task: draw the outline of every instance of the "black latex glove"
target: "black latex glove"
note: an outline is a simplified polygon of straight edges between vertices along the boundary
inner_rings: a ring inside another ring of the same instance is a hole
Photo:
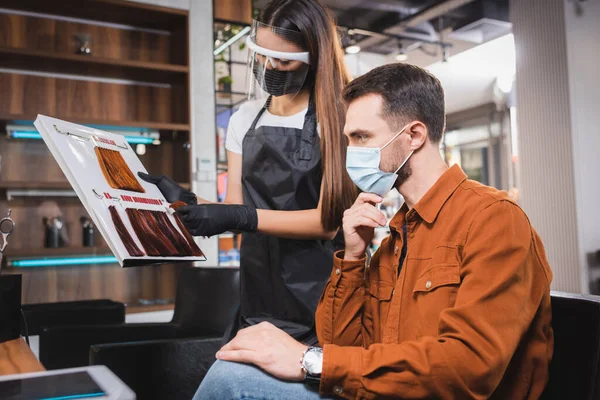
[[[156,185],[169,203],[173,203],[177,201],[182,201],[189,205],[193,205],[197,204],[197,198],[194,193],[182,187],[170,178],[166,176],[154,176],[142,172],[138,172],[138,176],[145,181]]]
[[[232,230],[251,232],[257,231],[258,219],[256,208],[251,206],[222,204],[202,204],[179,207],[176,211],[182,222],[192,235],[197,236],[211,236]]]

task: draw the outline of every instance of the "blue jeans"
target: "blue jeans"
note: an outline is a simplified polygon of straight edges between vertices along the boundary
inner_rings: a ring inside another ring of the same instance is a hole
[[[283,399],[306,400],[313,400],[320,399],[318,385],[284,381],[277,379],[253,365],[244,364],[217,360],[209,370],[192,400],[279,400]]]

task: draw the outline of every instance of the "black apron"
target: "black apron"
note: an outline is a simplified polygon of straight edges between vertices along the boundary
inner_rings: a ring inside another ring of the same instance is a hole
[[[332,241],[284,239],[257,232],[243,234],[240,248],[241,258],[240,275],[241,294],[240,308],[232,325],[224,337],[226,341],[232,339],[238,330],[267,320],[308,346],[318,344],[314,326],[314,316],[318,302],[332,268],[334,247]],[[317,130],[315,107],[312,94],[302,129],[266,126],[256,127],[258,121],[268,106],[269,100],[255,118],[242,143],[242,181],[244,204],[254,206],[258,209],[281,210],[292,211],[318,208],[322,178],[320,140]]]

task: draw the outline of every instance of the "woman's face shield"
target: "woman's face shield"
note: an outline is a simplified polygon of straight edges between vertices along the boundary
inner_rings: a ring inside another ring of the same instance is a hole
[[[250,34],[247,39],[247,45],[249,53],[247,78],[248,86],[248,98],[253,99],[265,98],[270,95],[277,96],[295,96],[305,87],[306,79],[310,69],[308,52],[302,50],[303,37],[299,32],[266,25],[254,20]]]

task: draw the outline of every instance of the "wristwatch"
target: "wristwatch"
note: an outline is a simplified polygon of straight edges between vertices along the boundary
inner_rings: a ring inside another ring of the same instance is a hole
[[[305,377],[305,381],[310,382],[320,382],[322,370],[323,362],[323,349],[316,347],[309,347],[304,353],[301,362],[301,368],[304,373]]]

